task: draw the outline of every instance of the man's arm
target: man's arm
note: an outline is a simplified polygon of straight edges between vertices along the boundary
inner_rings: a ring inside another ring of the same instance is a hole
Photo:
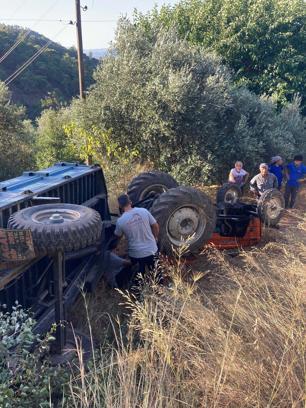
[[[287,180],[291,179],[290,178],[288,167],[286,166],[284,170],[284,175],[286,179]]]
[[[231,183],[235,183],[235,179],[232,173],[232,169],[229,174],[228,181]]]
[[[119,242],[120,238],[122,238],[123,234],[123,232],[118,221],[118,219],[116,223],[116,227],[114,233],[114,234],[118,240]]]
[[[157,222],[153,224],[152,223],[151,228],[153,235],[157,242],[159,234],[160,227],[159,229],[159,225]]]
[[[256,183],[257,179],[257,176],[255,176],[251,179],[250,184],[250,190],[253,192],[258,192],[257,181]]]
[[[274,174],[273,184],[273,188],[276,188],[276,190],[279,186],[278,180],[276,176]]]
[[[250,190],[257,199],[260,195],[257,183],[257,176],[254,176],[250,182]]]

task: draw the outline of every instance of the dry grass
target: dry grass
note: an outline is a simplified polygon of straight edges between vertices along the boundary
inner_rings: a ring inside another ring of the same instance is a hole
[[[228,258],[220,252],[210,251],[193,265],[187,279],[182,277],[185,267],[179,264],[167,267],[173,282],[172,288],[154,286],[151,282],[146,287],[143,300],[139,302],[126,295],[120,294],[120,299],[130,311],[128,330],[124,335],[115,330],[115,344],[107,351],[97,351],[91,368],[86,370],[80,358],[79,369],[72,375],[70,385],[71,398],[68,406],[89,408],[112,407],[116,408],[191,407],[305,407],[306,349],[305,339],[306,259],[305,224],[285,233],[279,232],[278,242],[271,241],[259,249],[242,253],[237,258]],[[205,257],[205,268],[199,266]]]

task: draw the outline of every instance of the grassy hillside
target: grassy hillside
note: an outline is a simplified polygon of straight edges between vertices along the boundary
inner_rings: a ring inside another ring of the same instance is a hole
[[[94,368],[89,373],[81,360],[70,380],[68,396],[72,399],[67,406],[87,408],[113,407],[170,408],[201,407],[205,408],[302,407],[305,401],[305,288],[306,236],[305,213],[306,185],[301,188],[296,210],[285,213],[279,229],[265,229],[261,244],[257,247],[240,252],[234,257],[222,252],[207,248],[191,265],[160,263],[172,282],[171,288],[155,286],[150,280],[144,287],[143,298],[140,302],[125,294],[109,289],[102,280],[96,293],[79,300],[72,310],[75,326],[92,336],[103,347],[96,352]]]
[[[29,117],[33,119],[41,112],[41,100],[51,95],[63,103],[70,101],[73,96],[77,95],[78,91],[78,85],[77,66],[76,59],[77,57],[75,49],[68,49],[54,42],[52,42],[44,53],[37,58],[24,72],[8,86],[12,92],[13,101],[26,106]],[[4,61],[0,63],[0,80],[4,81],[8,77],[47,42],[47,38],[35,32],[31,32],[22,42]],[[14,26],[9,26],[0,24],[0,56],[2,56],[27,30]],[[90,85],[92,81],[92,73],[98,62],[96,59],[85,56],[85,72],[86,86]]]

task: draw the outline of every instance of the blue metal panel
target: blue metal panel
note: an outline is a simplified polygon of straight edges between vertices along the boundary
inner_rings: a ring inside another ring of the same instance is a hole
[[[39,195],[52,188],[67,183],[67,180],[72,181],[84,175],[89,174],[95,171],[91,166],[77,164],[75,163],[68,163],[58,163],[51,167],[41,171],[33,172],[24,172],[23,175],[6,181],[0,182],[0,209],[6,208],[25,200],[27,196]]]
[[[82,204],[91,206],[96,204],[91,202],[87,204],[89,200],[102,194],[105,200],[100,201],[97,209],[103,219],[110,219],[107,201],[107,191],[104,176],[101,167],[96,165],[92,166],[83,165],[76,163],[69,163],[65,162],[55,164],[55,165],[45,170],[24,172],[22,176],[9,180],[0,183],[0,227],[6,227],[9,218],[11,214],[21,209],[35,204],[36,197],[58,197],[61,203]]]

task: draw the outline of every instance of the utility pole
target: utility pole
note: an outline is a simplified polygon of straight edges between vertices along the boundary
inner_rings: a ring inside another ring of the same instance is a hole
[[[84,88],[84,73],[83,52],[82,30],[81,21],[81,11],[80,0],[75,0],[76,14],[76,19],[77,41],[77,45],[78,65],[79,85],[79,89],[80,99],[84,99],[85,95]]]

